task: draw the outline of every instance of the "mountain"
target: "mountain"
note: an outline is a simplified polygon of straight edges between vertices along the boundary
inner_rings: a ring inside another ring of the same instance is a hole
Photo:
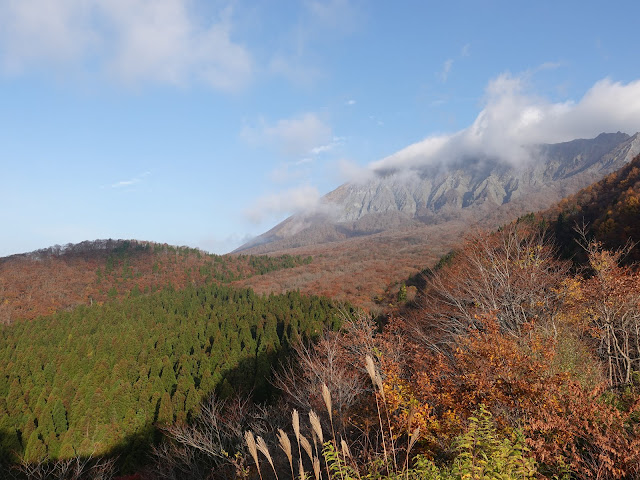
[[[530,149],[532,160],[518,167],[489,159],[470,159],[452,166],[436,165],[409,176],[399,174],[382,176],[366,182],[345,184],[324,196],[322,212],[294,215],[236,251],[244,253],[281,253],[314,257],[311,264],[245,279],[238,283],[264,294],[285,292],[293,289],[349,301],[369,309],[376,309],[388,299],[389,288],[398,288],[400,283],[449,252],[472,229],[494,229],[527,213],[543,210],[627,164],[640,150],[640,134],[614,133],[552,145],[539,145]]]
[[[531,157],[525,164],[511,165],[497,159],[481,158],[468,158],[449,165],[434,164],[409,174],[405,172],[382,175],[363,183],[352,182],[341,186],[324,197],[319,211],[294,215],[267,232],[239,248],[236,252],[266,253],[304,246],[340,241],[350,238],[455,221],[476,221],[484,219],[491,225],[512,214],[547,208],[564,197],[620,168],[640,152],[640,134],[632,136],[619,132],[601,134],[593,139],[581,139],[557,144],[532,146],[528,149]]]

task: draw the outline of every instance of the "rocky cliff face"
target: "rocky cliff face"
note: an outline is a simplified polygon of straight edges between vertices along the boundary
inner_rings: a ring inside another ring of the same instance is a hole
[[[491,159],[467,159],[451,165],[433,165],[418,171],[406,172],[377,177],[364,183],[346,183],[324,197],[322,213],[294,215],[237,251],[267,252],[305,245],[329,242],[396,229],[470,218],[476,220],[494,215],[496,211],[508,209],[515,214],[541,209],[619,169],[640,152],[640,133],[633,136],[618,132],[611,134],[602,134],[593,139],[583,139],[557,144],[530,147],[530,162],[516,166]]]

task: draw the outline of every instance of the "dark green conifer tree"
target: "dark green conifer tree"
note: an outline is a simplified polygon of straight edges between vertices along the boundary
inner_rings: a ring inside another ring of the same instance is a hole
[[[67,415],[66,410],[61,400],[59,398],[55,401],[52,412],[53,422],[54,427],[56,435],[61,435],[65,433],[68,428]]]
[[[174,418],[173,407],[171,399],[168,392],[164,392],[161,398],[158,410],[157,421],[158,425],[167,425],[173,423]]]

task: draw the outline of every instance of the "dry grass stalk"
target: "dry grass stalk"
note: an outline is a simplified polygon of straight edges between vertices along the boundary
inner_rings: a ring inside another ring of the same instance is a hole
[[[377,387],[380,393],[384,397],[384,391],[381,377],[377,371],[373,359],[370,355],[366,355],[365,361],[366,365],[366,369],[373,383],[374,387]]]
[[[332,417],[332,408],[331,395],[329,389],[325,383],[323,383],[322,388],[322,395],[329,414],[332,434],[334,441],[336,437],[334,425]]]
[[[252,456],[257,467],[260,478],[262,478],[258,457],[256,442],[253,433],[250,431],[245,431],[245,440],[247,444],[249,451]]]
[[[411,427],[413,420],[415,416],[415,410],[414,406],[411,406],[409,411],[408,418],[408,427],[407,427],[409,432],[411,431]]]
[[[300,427],[299,416],[298,412],[295,408],[292,413],[292,424],[297,441],[299,442],[300,434]]]
[[[375,380],[379,390],[384,401],[385,400],[386,400],[385,396],[385,392],[383,386],[382,380],[380,375],[378,374],[380,373],[376,373],[376,380]]]
[[[404,465],[404,470],[408,480],[409,455],[411,450],[419,438],[420,430],[419,426],[412,431],[409,436],[408,445],[406,453]],[[413,417],[413,408],[409,415],[409,426]],[[410,428],[407,430],[410,431]]]
[[[347,443],[343,438],[341,441],[341,447],[343,456],[346,460],[347,456],[348,458],[352,458],[352,456],[349,448]]]
[[[264,440],[261,436],[258,436],[256,441],[257,449],[265,456],[272,467],[273,470],[277,480],[277,478],[278,478],[276,470],[271,456],[265,441]]]
[[[326,384],[324,383],[323,382],[322,389],[322,394],[329,416],[332,423],[332,404],[330,392]]]
[[[324,442],[324,437],[319,418],[315,411],[311,410],[309,413],[309,418],[312,428],[319,440],[322,445]]]
[[[320,480],[320,476],[321,466],[319,458],[315,457],[314,456],[313,463],[313,467],[315,478],[316,480]]]
[[[407,455],[413,447],[419,438],[420,436],[420,428],[418,427],[411,433],[407,451]]]
[[[292,458],[292,449],[290,440],[286,433],[280,428],[278,431],[277,437],[279,441],[279,445],[286,455],[290,465],[292,477],[293,480],[294,478]]]
[[[381,438],[382,438],[383,452],[388,475],[390,475],[388,455],[385,438],[384,429],[381,413],[381,410],[377,393],[374,392],[379,421]],[[379,385],[378,383],[379,375],[377,374],[373,360],[370,355],[366,355],[365,362],[366,369],[371,379],[375,389],[376,385],[382,393],[382,390],[381,380]],[[390,430],[390,435],[393,435]],[[395,462],[395,455],[394,457],[394,464]]]
[[[374,386],[377,385],[376,378],[377,376],[376,371],[372,357],[370,355],[366,355],[365,360],[366,370],[370,377]]]
[[[347,464],[347,458],[351,459],[354,465],[355,465],[355,459],[353,458],[348,445],[346,441],[343,439],[341,439],[341,452],[343,457],[343,461],[346,466]],[[359,470],[356,465],[355,471],[357,475],[358,479],[362,480],[360,475]]]
[[[292,424],[297,443],[299,456],[299,461],[300,471],[303,472],[302,461],[302,457],[300,443],[300,427],[299,416],[298,412],[295,408],[292,413]],[[300,477],[303,478],[305,477]]]
[[[311,460],[313,460],[313,454],[311,445],[308,439],[303,435],[301,435],[300,438],[300,443],[302,447],[305,451],[310,459]]]
[[[330,391],[325,382],[322,385],[322,395],[329,415],[331,427],[332,439],[333,446],[337,449],[336,441],[336,437],[334,425],[332,417],[332,404]],[[331,476],[328,465],[325,461],[325,466],[327,470],[327,478],[331,480]],[[341,480],[345,480],[342,471],[339,471]]]
[[[303,465],[302,459],[300,457],[299,464],[299,476],[300,480],[304,480],[306,477],[306,476]]]

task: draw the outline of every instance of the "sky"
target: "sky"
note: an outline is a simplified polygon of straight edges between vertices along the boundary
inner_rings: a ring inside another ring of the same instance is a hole
[[[475,152],[521,162],[523,144],[595,137],[599,132],[640,132],[640,69],[637,34],[640,1],[478,1],[272,0],[268,1],[176,0],[0,0],[0,256],[100,238],[138,239],[200,248],[209,252],[227,253],[301,209],[314,209],[320,197],[344,183],[391,170],[410,172],[421,165]]]

